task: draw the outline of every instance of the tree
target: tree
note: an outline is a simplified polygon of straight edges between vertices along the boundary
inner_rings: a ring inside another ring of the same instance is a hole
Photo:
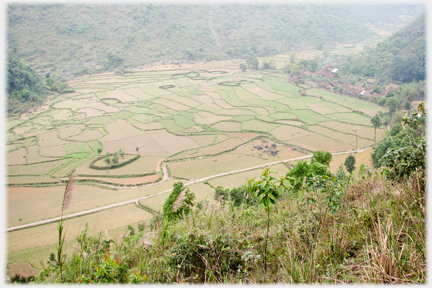
[[[258,69],[259,62],[258,59],[252,56],[251,56],[247,58],[246,63],[248,67],[254,69]]]
[[[114,155],[112,159],[112,162],[115,164],[117,164],[119,160],[119,157],[116,155]]]
[[[245,63],[241,63],[240,62],[239,67],[244,73],[246,71],[247,67]]]
[[[136,151],[138,155],[139,147],[136,147]]]
[[[374,136],[374,145],[375,147],[376,139],[376,129],[380,127],[381,125],[381,120],[377,113],[371,120],[373,126],[375,131],[373,132],[375,133]]]
[[[385,104],[385,106],[389,108],[389,110],[390,114],[391,114],[395,113],[397,109],[398,109],[400,105],[400,101],[395,97],[392,97],[388,98]]]
[[[355,155],[350,154],[346,159],[344,164],[348,172],[351,173],[355,170],[355,166],[356,160],[354,156]]]
[[[101,154],[102,150],[102,148],[98,148],[97,151],[98,154]]]
[[[314,151],[311,161],[311,163],[317,162],[329,167],[330,163],[332,160],[332,154],[329,152],[320,151],[316,151],[315,153]]]
[[[163,206],[163,214],[169,221],[174,220],[181,219],[183,215],[189,214],[194,204],[193,202],[195,198],[195,194],[191,192],[188,187],[184,187],[182,182],[178,182],[173,185],[173,190],[165,202]]]
[[[278,198],[282,195],[284,191],[291,187],[287,177],[282,176],[278,179],[269,174],[276,172],[266,168],[263,172],[261,176],[259,181],[255,181],[255,179],[247,180],[245,184],[247,191],[249,192],[253,199],[257,198],[260,204],[263,204],[266,208],[268,217],[267,222],[267,229],[265,251],[264,262],[265,260],[265,276],[267,271],[266,258],[267,247],[269,227],[270,221],[270,206],[275,204]]]

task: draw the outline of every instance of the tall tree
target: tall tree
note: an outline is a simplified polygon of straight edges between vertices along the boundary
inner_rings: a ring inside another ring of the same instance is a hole
[[[375,131],[373,132],[375,133],[374,136],[374,147],[376,143],[376,129],[380,127],[381,125],[381,120],[377,113],[371,120],[373,126]]]
[[[355,170],[355,166],[356,160],[354,156],[354,155],[350,154],[352,155],[349,155],[346,159],[344,164],[348,172],[351,173]]]

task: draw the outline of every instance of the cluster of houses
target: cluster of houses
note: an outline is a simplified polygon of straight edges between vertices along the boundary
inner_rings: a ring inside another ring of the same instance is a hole
[[[359,84],[355,85],[347,81],[342,84],[336,80],[340,78],[338,74],[339,69],[331,66],[330,64],[327,64],[321,69],[314,73],[320,75],[330,80],[327,82],[323,82],[319,84],[320,88],[322,88],[340,93],[348,94],[350,95],[367,97],[365,96],[384,97],[391,90],[397,89],[397,85],[393,84],[388,86],[379,93],[373,91],[375,86],[373,83],[375,81],[372,79],[368,79],[368,85],[364,86]],[[313,74],[313,72],[307,71],[303,71],[299,77],[292,77],[291,81],[295,82],[301,80],[301,76],[305,76],[308,77]]]

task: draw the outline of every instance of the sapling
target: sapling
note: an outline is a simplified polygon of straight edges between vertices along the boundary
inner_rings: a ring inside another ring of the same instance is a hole
[[[291,188],[291,185],[288,179],[294,179],[286,176],[280,176],[279,179],[270,175],[277,171],[270,170],[267,167],[263,172],[258,181],[255,181],[255,178],[246,181],[245,186],[248,192],[249,192],[253,199],[258,198],[258,203],[263,204],[267,211],[268,216],[267,223],[267,228],[265,250],[264,260],[264,264],[265,276],[267,275],[267,248],[269,228],[270,218],[270,206],[275,204],[278,199],[283,193],[287,189]]]

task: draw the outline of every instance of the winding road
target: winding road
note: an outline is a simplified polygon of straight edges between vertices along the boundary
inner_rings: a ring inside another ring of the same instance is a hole
[[[184,186],[188,186],[197,183],[208,181],[208,180],[220,177],[239,173],[257,169],[278,164],[301,160],[308,159],[312,157],[312,155],[307,155],[301,157],[283,160],[247,168],[237,170],[218,174],[195,180],[189,182],[184,184]],[[167,193],[172,191],[172,188],[150,195],[126,201],[112,204],[92,209],[82,211],[66,215],[62,218],[68,219],[85,215],[109,209],[117,207],[124,205],[136,203],[141,200],[146,199],[162,194]],[[56,217],[48,219],[13,227],[6,228],[5,232],[10,232],[14,231],[38,226],[59,221],[61,217]],[[164,176],[160,182],[146,185],[142,187],[157,185],[161,183],[170,179],[167,171],[165,161],[162,165]],[[353,151],[335,152],[331,155],[338,155],[363,152],[366,148]],[[124,188],[127,189],[134,189],[135,187]]]

